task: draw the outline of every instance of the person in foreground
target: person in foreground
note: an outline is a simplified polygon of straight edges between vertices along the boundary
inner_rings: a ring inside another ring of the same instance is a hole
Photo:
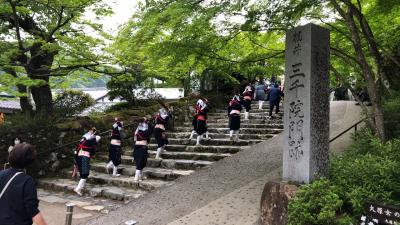
[[[36,185],[32,177],[24,173],[24,169],[34,161],[36,157],[36,153],[32,145],[26,144],[16,144],[10,154],[8,160],[10,164],[11,168],[4,170],[0,172],[0,225],[31,225],[34,223],[37,225],[47,225],[43,217],[38,208],[39,202],[37,195]]]

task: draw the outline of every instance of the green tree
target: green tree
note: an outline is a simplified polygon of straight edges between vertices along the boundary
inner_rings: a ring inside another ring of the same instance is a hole
[[[52,113],[53,109],[52,97],[49,82],[51,77],[60,77],[69,75],[81,69],[106,72],[108,71],[104,64],[107,60],[99,51],[104,47],[103,40],[107,36],[102,30],[101,25],[90,21],[83,16],[85,11],[90,9],[98,17],[108,15],[112,12],[106,4],[93,0],[65,0],[61,1],[55,0],[50,1],[40,0],[5,0],[0,2],[0,44],[2,52],[0,59],[0,69],[8,74],[9,82],[1,84],[6,87],[12,84],[17,85],[23,111],[30,111],[31,107],[26,98],[29,89],[35,103],[37,112],[47,114]],[[93,31],[97,33],[98,37],[87,35]]]
[[[390,93],[398,74],[384,67],[389,62],[397,68],[400,64],[394,53],[395,46],[399,46],[399,14],[400,3],[395,0],[315,0],[253,1],[246,0],[236,1],[199,1],[195,0],[157,1],[150,0],[145,2],[120,33],[114,45],[118,58],[129,61],[136,60],[144,64],[144,69],[155,75],[184,80],[188,79],[191,73],[201,74],[208,70],[225,70],[229,75],[233,72],[244,74],[251,80],[263,68],[267,74],[282,72],[284,47],[283,40],[285,31],[300,24],[305,20],[320,24],[330,29],[332,36],[331,51],[332,55],[331,66],[333,81],[338,79],[343,83],[349,83],[353,80],[358,80],[358,85],[367,87],[373,105],[369,117],[376,133],[383,142],[386,138],[383,120],[382,101],[384,93]]]
[[[240,1],[223,1],[222,5],[214,2],[206,3],[202,1],[146,1],[146,4],[142,5],[139,11],[133,15],[131,20],[120,32],[113,46],[112,50],[115,56],[123,66],[133,62],[143,64],[143,70],[147,72],[148,76],[152,76],[162,80],[177,81],[185,88],[187,94],[189,88],[188,84],[193,75],[200,76],[214,70],[216,76],[227,77],[226,82],[230,82],[232,72],[244,74],[249,78],[257,76],[270,76],[271,71],[282,74],[283,50],[282,33],[249,32],[249,25],[232,24],[217,21],[218,17],[223,13],[232,17],[237,13],[241,12],[242,7]]]

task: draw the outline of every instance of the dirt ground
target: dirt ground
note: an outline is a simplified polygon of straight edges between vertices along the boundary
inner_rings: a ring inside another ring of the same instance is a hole
[[[65,204],[59,203],[50,203],[42,201],[40,201],[40,203],[39,207],[48,225],[63,225],[65,224],[66,216],[66,208]],[[75,225],[83,224],[85,222],[100,215],[101,214],[97,212],[84,210],[78,207],[74,207],[73,218],[72,224]]]

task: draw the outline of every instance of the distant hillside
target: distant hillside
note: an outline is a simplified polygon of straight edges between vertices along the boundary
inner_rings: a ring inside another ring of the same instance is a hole
[[[70,87],[73,88],[91,88],[102,87],[106,87],[107,82],[111,79],[107,76],[103,76],[103,77],[95,79],[91,78],[89,78],[85,81],[84,82],[80,81],[75,82],[71,83]]]
[[[71,75],[73,76],[63,77],[55,77],[51,79],[52,88],[57,89],[79,88],[97,88],[106,87],[107,82],[110,80],[110,77],[105,75],[93,78],[93,77],[82,76],[76,75]]]

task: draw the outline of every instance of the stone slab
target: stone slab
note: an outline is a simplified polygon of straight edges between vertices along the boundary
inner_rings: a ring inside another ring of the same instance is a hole
[[[307,25],[294,28],[290,30],[286,33],[285,72],[284,126],[285,127],[283,149],[283,180],[308,183],[317,177],[326,175],[328,169],[329,153],[329,60],[329,30],[313,24],[307,24]]]
[[[286,183],[288,182],[275,181],[271,181],[266,183],[263,190],[260,204],[261,212],[261,218],[260,225],[266,225],[287,224],[287,207],[289,202],[294,196],[298,189],[297,185]]]
[[[92,216],[92,214],[88,213],[76,213],[78,214],[73,214],[73,219],[80,219],[87,218]]]
[[[65,203],[68,201],[64,199],[59,197],[50,195],[51,196],[47,196],[39,197],[39,200],[42,201],[49,203]]]
[[[88,206],[82,207],[83,209],[91,211],[97,211],[99,212],[104,209],[104,206],[96,205],[91,205],[93,206]]]

